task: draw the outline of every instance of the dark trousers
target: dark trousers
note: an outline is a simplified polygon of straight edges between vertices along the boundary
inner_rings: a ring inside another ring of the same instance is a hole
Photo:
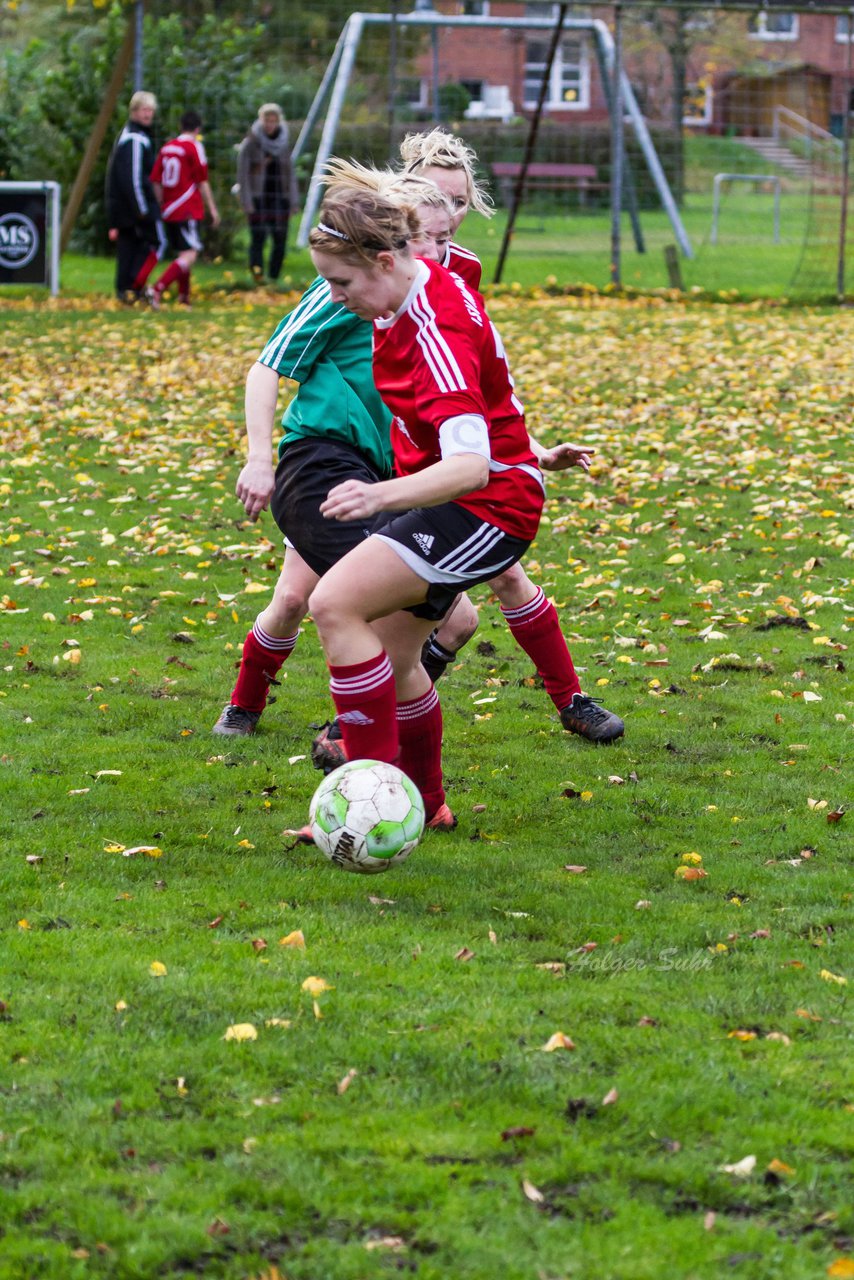
[[[267,274],[271,280],[276,280],[280,274],[285,254],[289,217],[287,213],[253,214],[250,221],[250,239],[249,262],[251,271],[257,268],[263,272],[264,266],[264,249],[266,238],[270,235],[272,243]]]
[[[153,252],[157,253],[160,245],[156,223],[120,227],[117,242],[115,287],[117,294],[120,298],[134,289],[134,283],[148,256]]]

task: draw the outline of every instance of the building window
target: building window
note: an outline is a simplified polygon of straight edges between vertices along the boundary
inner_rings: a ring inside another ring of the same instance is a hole
[[[683,107],[683,125],[696,127],[709,125],[712,119],[713,101],[713,87],[703,80],[689,85],[686,91]]]
[[[793,41],[797,39],[799,34],[799,23],[798,14],[794,12],[773,12],[763,11],[749,18],[749,33],[751,38],[770,41]]]
[[[582,110],[589,108],[590,90],[590,78],[589,61],[585,40],[571,37],[562,40],[556,52],[549,81],[545,104],[551,110]],[[532,38],[526,41],[526,58],[524,70],[523,101],[525,107],[531,109],[536,107],[547,62],[549,43],[544,39]]]
[[[423,78],[403,76],[399,79],[396,92],[396,100],[398,104],[412,111],[423,111],[427,109],[429,104],[428,97],[428,81]]]
[[[460,7],[460,14],[466,16],[475,16],[488,17],[490,8],[489,0],[461,0]]]
[[[854,40],[854,16],[850,17],[845,15],[836,16],[836,21],[835,38],[837,42],[846,43],[850,40]]]

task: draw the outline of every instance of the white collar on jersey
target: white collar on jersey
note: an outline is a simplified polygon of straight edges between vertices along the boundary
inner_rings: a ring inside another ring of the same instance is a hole
[[[381,317],[374,320],[375,326],[380,329],[387,329],[394,325],[399,318],[409,307],[417,293],[424,287],[430,276],[430,272],[425,262],[421,260],[416,260],[417,268],[412,284],[403,302],[391,317]]]

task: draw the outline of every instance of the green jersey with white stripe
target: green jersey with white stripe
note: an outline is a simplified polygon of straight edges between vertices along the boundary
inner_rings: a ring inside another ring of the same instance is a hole
[[[372,370],[372,325],[331,300],[329,283],[319,277],[306,292],[295,309],[281,321],[258,361],[299,384],[297,393],[286,409],[282,421],[285,432],[279,446],[280,458],[289,443],[302,438],[331,438],[344,441],[366,456],[384,476],[391,475],[392,461],[389,431],[391,416],[375,388]]]

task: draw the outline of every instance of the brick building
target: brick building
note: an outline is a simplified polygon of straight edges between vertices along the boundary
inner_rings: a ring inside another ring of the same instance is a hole
[[[729,44],[718,35],[713,57],[708,53],[715,34],[696,17],[688,40],[684,124],[702,130],[753,135],[773,132],[775,106],[784,106],[823,129],[840,134],[845,111],[854,109],[847,77],[848,17],[776,9],[755,14],[727,14]],[[546,30],[441,28],[431,48],[428,36],[415,65],[409,103],[427,114],[431,109],[437,67],[439,85],[461,84],[472,99],[465,113],[469,119],[505,119],[529,113],[536,104],[550,40]],[[550,78],[546,102],[547,116],[574,126],[605,122],[607,109],[595,42],[590,32],[570,31],[563,37]],[[650,119],[667,122],[673,117],[672,64],[665,49],[637,28],[626,33],[625,64],[642,109]],[[442,13],[500,18],[553,17],[559,7],[553,3],[523,3],[515,0],[417,0],[416,9],[434,8]],[[608,18],[608,9],[572,6],[570,15]]]

